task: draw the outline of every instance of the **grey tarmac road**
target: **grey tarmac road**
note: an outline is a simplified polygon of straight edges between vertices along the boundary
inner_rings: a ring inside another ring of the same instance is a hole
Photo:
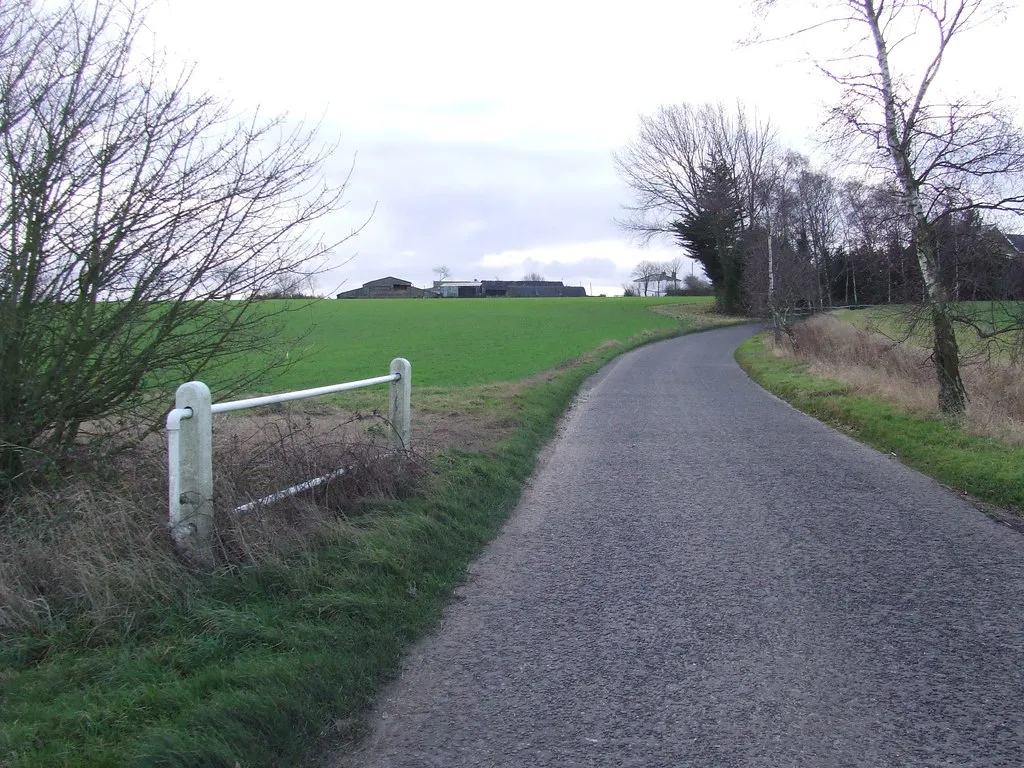
[[[753,384],[733,361],[733,348],[755,329],[735,327],[658,343],[623,356],[592,380],[567,418],[506,528],[478,560],[437,633],[414,648],[402,677],[385,693],[373,717],[374,731],[357,755],[338,757],[336,765],[364,768],[644,766],[1024,766],[1024,537],[993,521],[933,481],[789,408]]]

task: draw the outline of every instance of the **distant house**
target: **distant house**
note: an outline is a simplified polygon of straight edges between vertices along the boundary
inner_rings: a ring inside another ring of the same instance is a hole
[[[676,273],[667,273],[663,271],[659,273],[652,273],[635,279],[631,282],[637,284],[637,294],[646,296],[650,295],[657,296],[667,295],[669,290],[678,290],[680,283]]]
[[[373,299],[382,298],[387,299],[410,298],[435,298],[439,295],[433,291],[417,288],[409,281],[389,276],[365,283],[359,288],[337,294],[336,299]]]
[[[1005,239],[1010,246],[1006,254],[1008,258],[1001,280],[1003,287],[1001,298],[1012,300],[1024,300],[1024,235],[1016,234],[1004,234]]]
[[[586,290],[581,286],[566,286],[560,281],[505,281],[501,280],[459,281],[434,281],[433,290],[443,297],[454,298],[497,297],[546,297],[550,298],[561,297],[586,297]]]
[[[1003,235],[1015,253],[1012,255],[1020,256],[1024,256],[1024,235],[1016,234],[1004,234]]]

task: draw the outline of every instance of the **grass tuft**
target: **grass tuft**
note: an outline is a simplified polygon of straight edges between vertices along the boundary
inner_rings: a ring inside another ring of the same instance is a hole
[[[938,418],[938,386],[929,351],[915,344],[898,343],[887,336],[858,328],[829,315],[818,315],[794,328],[795,349],[789,344],[778,345],[774,348],[777,355],[794,357],[807,363],[811,372],[825,378],[841,381],[857,393],[876,396],[910,412]],[[961,365],[961,373],[970,397],[967,410],[959,423],[967,432],[1016,445],[1024,445],[1024,369],[1006,358],[974,355],[965,357]]]

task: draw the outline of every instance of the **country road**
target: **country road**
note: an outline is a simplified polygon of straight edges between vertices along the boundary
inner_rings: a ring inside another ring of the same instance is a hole
[[[591,381],[564,422],[508,526],[480,557],[436,634],[415,647],[401,679],[386,691],[373,718],[374,730],[357,756],[338,756],[334,765],[355,768],[639,766],[1024,766],[1024,537],[993,521],[934,482],[791,409],[750,382],[733,360],[734,346],[755,331],[746,325],[653,344],[621,357]]]

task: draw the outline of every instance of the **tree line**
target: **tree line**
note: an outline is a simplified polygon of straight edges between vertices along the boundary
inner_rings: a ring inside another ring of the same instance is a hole
[[[769,126],[742,125],[747,120],[742,106],[731,112],[721,105],[683,105],[664,107],[657,115],[643,118],[640,136],[617,156],[620,172],[633,188],[638,172],[647,178],[652,171],[652,145],[700,146],[696,138],[712,136],[740,146],[711,148],[708,159],[698,158],[688,164],[698,170],[691,184],[671,187],[678,200],[635,205],[625,227],[646,239],[666,234],[701,264],[712,283],[723,313],[767,315],[772,292],[778,311],[921,301],[927,295],[915,252],[914,236],[899,192],[884,184],[839,177],[815,166],[808,157],[777,144]],[[1024,263],[1000,229],[986,221],[980,210],[944,199],[933,212],[932,236],[939,280],[953,301],[1024,300]],[[631,276],[641,294],[659,278],[674,277],[681,259],[664,263],[640,261]],[[753,173],[743,152],[754,145],[745,137],[755,136],[763,158]],[[661,155],[664,175],[671,174],[679,156]],[[668,133],[682,129],[696,132],[697,136],[671,138]],[[720,130],[723,125],[738,126],[739,130]],[[741,164],[723,161],[724,156],[738,159]],[[645,156],[643,166],[634,161]]]
[[[998,217],[1024,213],[1024,137],[1009,111],[995,100],[951,99],[934,85],[954,39],[999,17],[1001,6],[984,0],[893,0],[835,0],[806,6],[813,23],[775,38],[787,39],[831,28],[848,55],[818,61],[818,69],[842,87],[842,96],[830,109],[827,138],[840,164],[835,174],[816,167],[808,158],[781,145],[772,124],[740,106],[682,104],[667,106],[641,119],[637,136],[614,155],[618,173],[634,195],[622,226],[645,242],[658,237],[674,241],[701,264],[712,283],[720,311],[772,316],[782,330],[794,308],[879,303],[919,303],[930,317],[940,408],[951,415],[962,412],[966,404],[954,322],[961,317],[960,302],[987,299],[1011,301],[1024,299],[1024,263],[996,225]],[[912,33],[931,44],[917,67],[900,56],[901,70],[894,66],[893,50]],[[1007,306],[1003,332],[1019,332],[1024,325],[1020,304]],[[776,3],[768,0],[760,4],[764,20],[769,19]]]

